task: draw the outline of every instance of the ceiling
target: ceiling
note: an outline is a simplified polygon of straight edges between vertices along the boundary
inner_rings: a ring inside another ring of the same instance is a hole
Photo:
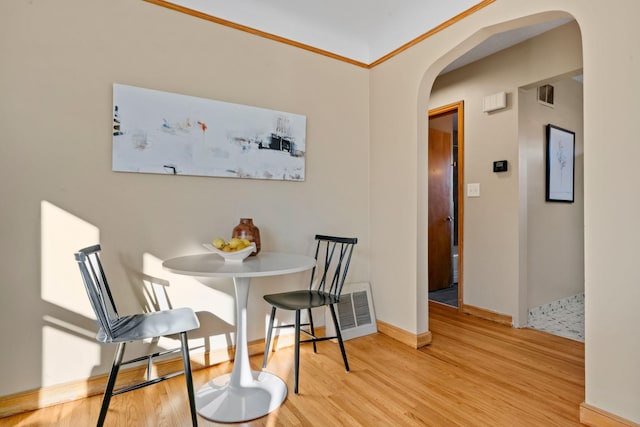
[[[317,2],[302,0],[168,0],[172,4],[289,40],[363,64],[370,64],[453,18],[477,6],[483,7],[492,1],[466,0],[447,1],[437,0],[324,0]],[[482,58],[570,21],[570,19],[563,19],[514,30],[494,35],[443,70],[447,72]]]

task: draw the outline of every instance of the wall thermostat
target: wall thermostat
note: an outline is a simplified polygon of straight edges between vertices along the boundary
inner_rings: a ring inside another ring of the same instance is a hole
[[[494,161],[493,164],[493,172],[506,172],[508,169],[508,164],[507,160],[502,160],[498,161]]]

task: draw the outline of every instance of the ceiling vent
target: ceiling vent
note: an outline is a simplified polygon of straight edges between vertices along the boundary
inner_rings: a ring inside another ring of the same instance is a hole
[[[544,85],[538,87],[538,102],[546,106],[550,107],[554,107],[554,87],[550,85]]]

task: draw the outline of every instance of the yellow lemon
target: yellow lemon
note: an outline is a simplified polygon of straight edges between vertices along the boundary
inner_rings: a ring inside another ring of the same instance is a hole
[[[216,249],[221,249],[225,246],[225,242],[224,239],[220,238],[215,238],[212,243],[213,247],[218,248]]]
[[[241,239],[235,238],[233,238],[229,240],[228,244],[232,249],[236,249],[241,242]]]

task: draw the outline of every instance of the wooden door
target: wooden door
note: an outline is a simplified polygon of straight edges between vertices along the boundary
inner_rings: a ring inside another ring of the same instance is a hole
[[[452,283],[452,231],[453,223],[452,200],[452,137],[450,133],[445,132],[434,129],[429,129],[428,156],[428,269],[429,291],[450,287]]]

